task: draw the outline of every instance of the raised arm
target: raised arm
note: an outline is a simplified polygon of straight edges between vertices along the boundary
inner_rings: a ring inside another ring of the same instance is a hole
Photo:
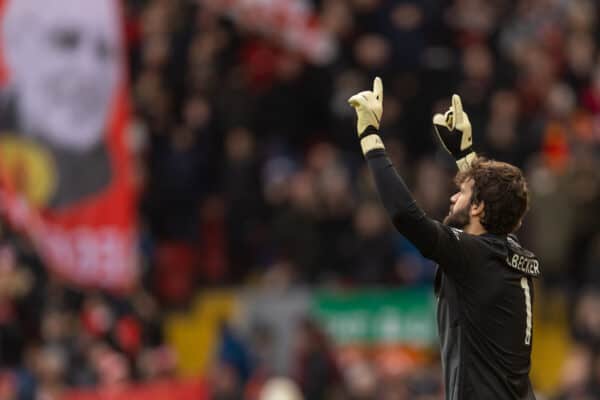
[[[383,86],[380,78],[375,78],[372,91],[364,91],[352,96],[349,100],[350,105],[355,108],[357,115],[357,130],[362,150],[375,180],[376,186],[383,204],[398,231],[414,244],[424,256],[430,258],[444,266],[462,264],[459,239],[461,234],[428,217],[416,203],[406,185],[386,155],[385,147],[379,135],[379,128],[382,114],[383,94]]]

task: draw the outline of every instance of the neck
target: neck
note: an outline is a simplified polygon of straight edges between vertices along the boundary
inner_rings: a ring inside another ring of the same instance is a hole
[[[488,232],[487,231],[484,227],[483,227],[479,221],[480,220],[472,219],[470,223],[465,227],[464,232],[465,232],[472,235],[482,235]]]

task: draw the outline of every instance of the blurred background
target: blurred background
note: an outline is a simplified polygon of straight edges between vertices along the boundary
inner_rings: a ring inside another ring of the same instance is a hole
[[[477,153],[519,165],[527,175],[533,205],[518,236],[540,258],[543,275],[536,287],[532,380],[540,399],[599,399],[600,387],[600,5],[594,0],[87,0],[0,0],[0,400],[164,399],[273,399],[263,388],[272,376],[287,376],[309,400],[443,399],[432,286],[435,267],[391,227],[378,199],[358,146],[353,110],[346,103],[350,95],[369,88],[376,74],[386,83],[382,134],[389,154],[421,205],[434,218],[446,215],[456,166],[434,141],[430,117],[448,107],[451,93],[459,93],[472,122]]]

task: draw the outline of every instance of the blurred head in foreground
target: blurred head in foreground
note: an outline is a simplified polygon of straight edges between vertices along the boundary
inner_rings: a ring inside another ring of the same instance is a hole
[[[302,400],[302,396],[296,384],[291,379],[278,377],[279,378],[273,378],[267,381],[260,394],[259,400]]]

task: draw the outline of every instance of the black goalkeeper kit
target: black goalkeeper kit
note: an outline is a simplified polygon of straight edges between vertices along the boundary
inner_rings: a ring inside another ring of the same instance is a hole
[[[442,363],[447,400],[535,400],[529,377],[532,342],[532,328],[533,278],[540,274],[538,261],[534,255],[520,246],[514,236],[487,234],[476,236],[447,226],[428,217],[417,205],[383,149],[376,149],[368,152],[366,156],[382,201],[397,230],[415,245],[424,256],[438,263],[435,285],[437,300],[437,319],[440,339]]]

